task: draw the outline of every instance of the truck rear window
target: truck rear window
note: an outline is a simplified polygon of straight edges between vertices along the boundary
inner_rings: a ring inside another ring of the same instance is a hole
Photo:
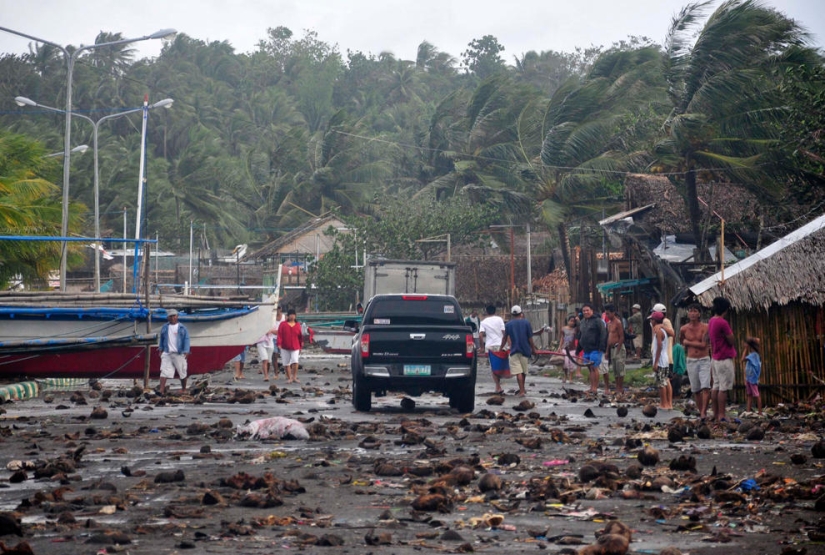
[[[452,303],[434,299],[420,300],[385,299],[380,300],[376,299],[370,309],[370,315],[368,324],[381,325],[462,325],[463,321],[458,308]]]

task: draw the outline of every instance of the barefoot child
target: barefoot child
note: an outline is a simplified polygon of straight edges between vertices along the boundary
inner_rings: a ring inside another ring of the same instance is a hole
[[[668,347],[669,337],[663,325],[664,315],[663,313],[656,311],[649,316],[653,327],[653,333],[652,364],[655,372],[657,385],[660,393],[660,408],[664,410],[669,410],[673,408],[672,401],[672,387],[670,381],[670,375],[668,353]]]
[[[758,414],[762,416],[762,403],[758,387],[761,371],[760,338],[750,337],[746,341],[746,346],[742,354],[741,363],[745,365],[746,397],[746,411],[750,413],[752,406],[752,400],[756,398]]]
[[[561,351],[565,353],[563,368],[564,372],[563,383],[573,382],[572,374],[578,367],[571,358],[575,354],[576,344],[577,320],[573,314],[568,317],[567,325],[562,328],[560,338]]]

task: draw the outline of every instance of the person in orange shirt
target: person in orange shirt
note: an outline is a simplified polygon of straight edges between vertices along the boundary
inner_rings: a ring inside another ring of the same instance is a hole
[[[280,352],[281,359],[286,373],[287,383],[299,383],[297,376],[300,352],[303,344],[303,336],[301,326],[297,321],[296,313],[294,309],[289,309],[287,315],[287,320],[280,323],[277,334],[277,346]]]

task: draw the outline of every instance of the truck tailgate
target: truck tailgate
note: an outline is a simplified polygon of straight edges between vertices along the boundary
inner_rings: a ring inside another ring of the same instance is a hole
[[[369,334],[370,353],[368,357],[370,361],[380,360],[394,363],[416,362],[447,363],[453,361],[470,361],[466,354],[466,333],[462,333],[454,327],[437,328],[429,327],[406,327],[402,329],[383,329],[370,326],[370,328],[363,331]]]

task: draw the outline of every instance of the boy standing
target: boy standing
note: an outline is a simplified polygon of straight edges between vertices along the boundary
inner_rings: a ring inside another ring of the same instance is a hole
[[[701,322],[701,306],[697,303],[693,303],[688,308],[688,323],[680,328],[679,336],[680,342],[686,351],[686,367],[691,389],[701,418],[705,420],[710,397],[711,379],[711,365],[709,351],[708,328],[707,324]]]

